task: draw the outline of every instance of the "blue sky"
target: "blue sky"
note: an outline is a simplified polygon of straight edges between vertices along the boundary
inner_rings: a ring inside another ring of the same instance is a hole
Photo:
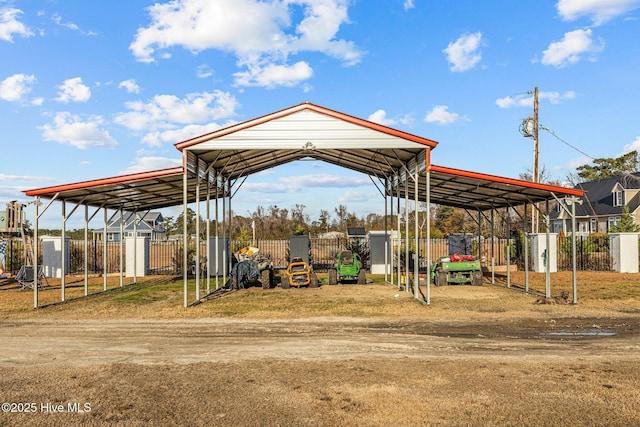
[[[518,132],[522,120],[532,114],[532,89],[540,87],[540,124],[547,130],[540,131],[540,163],[555,180],[591,160],[569,144],[592,157],[615,157],[640,147],[640,131],[637,118],[640,95],[640,0],[435,1],[411,0],[350,1],[346,0],[178,0],[172,1],[0,0],[0,136],[3,162],[0,171],[0,206],[11,200],[25,200],[22,190],[180,165],[175,142],[307,101],[439,141],[431,159],[435,164],[511,177],[532,169],[533,141]],[[288,207],[302,203],[313,220],[321,209],[331,209],[339,203],[359,214],[384,211],[382,199],[368,177],[318,162],[302,162],[250,177],[233,200],[233,210],[244,216],[258,205]],[[41,226],[60,226],[57,218]]]

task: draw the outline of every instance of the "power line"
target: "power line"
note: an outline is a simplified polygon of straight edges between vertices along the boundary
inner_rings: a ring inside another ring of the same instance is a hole
[[[547,131],[548,132],[561,142],[580,153],[592,160],[596,159],[578,148],[559,137],[553,130],[547,127],[541,126],[540,127],[540,128]]]

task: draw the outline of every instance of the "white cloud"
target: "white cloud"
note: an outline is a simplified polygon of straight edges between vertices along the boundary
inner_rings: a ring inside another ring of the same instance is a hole
[[[65,22],[63,22],[62,18],[59,14],[54,14],[51,19],[54,22],[59,26],[76,31],[78,31],[79,27],[74,23],[69,21]]]
[[[19,74],[15,74],[0,82],[0,99],[11,102],[21,101],[25,95],[31,91],[31,86],[36,80],[34,75]]]
[[[235,115],[239,104],[235,97],[226,92],[215,91],[188,94],[182,99],[172,95],[157,95],[147,102],[139,101],[129,102],[124,105],[131,111],[116,115],[114,122],[127,128],[136,131],[147,132],[142,138],[143,143],[152,146],[160,146],[166,143],[174,143],[215,130],[222,126],[214,121],[226,119],[225,125],[232,124],[229,118]]]
[[[235,97],[226,92],[216,91],[187,94],[183,100],[173,95],[157,95],[147,102],[139,101],[129,102],[124,105],[131,111],[117,115],[114,121],[119,124],[133,130],[150,131],[161,129],[176,129],[178,125],[191,125],[230,117],[236,114],[236,109],[239,105]]]
[[[510,108],[525,107],[529,108],[533,107],[533,94],[529,93],[515,96],[508,96],[496,100],[495,103],[501,108]],[[547,99],[551,104],[560,104],[562,101],[567,100],[574,99],[576,95],[575,91],[567,91],[562,94],[558,92],[545,92],[541,91],[539,94],[539,100]]]
[[[90,147],[106,147],[111,148],[117,146],[117,142],[109,135],[108,131],[101,129],[103,122],[102,117],[98,116],[92,116],[83,121],[80,117],[67,112],[59,112],[54,118],[53,124],[48,124],[41,127],[42,133],[42,138],[46,141],[53,141],[62,144],[68,144],[76,147],[80,149],[86,149]]]
[[[306,175],[281,177],[275,182],[244,183],[242,187],[244,191],[259,193],[294,193],[299,192],[306,188],[343,188],[356,187],[370,184],[370,180],[365,176],[345,176],[325,174],[308,174]]]
[[[129,79],[123,81],[119,83],[118,87],[121,88],[125,89],[128,93],[133,93],[137,94],[140,93],[140,88],[137,83],[135,79]]]
[[[623,149],[623,154],[626,154],[634,150],[639,152],[640,154],[640,136],[639,136],[635,138],[635,140],[630,143],[625,145]]]
[[[74,31],[78,32],[81,34],[85,35],[94,36],[98,34],[93,31],[85,31],[81,29],[78,25],[73,22],[69,21],[63,21],[63,18],[57,13],[51,16],[51,20],[57,25],[64,28]]]
[[[373,198],[376,197],[376,193],[363,191],[348,190],[340,196],[338,198],[338,202],[343,203],[347,203],[351,202],[353,203],[364,202],[368,201]]]
[[[274,88],[277,86],[286,86],[290,87],[295,86],[301,82],[308,79],[312,76],[313,71],[309,65],[305,61],[301,61],[291,66],[286,65],[268,64],[264,65],[252,63],[247,64],[248,71],[234,73],[236,86],[254,86],[270,88]]]
[[[355,186],[366,185],[370,183],[370,180],[365,176],[340,176],[325,174],[307,174],[307,175],[284,177],[280,178],[280,181],[285,183],[292,187],[303,187],[308,188],[319,187],[324,188],[328,187],[333,188],[343,188]]]
[[[598,43],[594,42],[591,29],[578,29],[564,34],[564,38],[559,41],[551,43],[547,49],[543,52],[543,56],[541,61],[543,65],[549,65],[558,68],[562,68],[579,62],[585,54],[591,54],[589,59],[593,60],[593,54],[604,50],[604,43],[601,39]]]
[[[396,120],[386,118],[386,111],[381,109],[380,109],[372,113],[368,118],[368,120],[372,122],[381,124],[387,126],[391,126],[396,124]]]
[[[560,17],[564,20],[569,21],[573,21],[581,17],[589,17],[596,26],[603,24],[640,6],[640,0],[559,0],[556,6]]]
[[[200,78],[206,78],[211,77],[214,73],[210,69],[208,65],[206,64],[202,64],[197,67],[197,76]]]
[[[25,204],[31,201],[26,198],[23,192],[27,188],[20,186],[0,186],[0,204],[4,206],[4,205],[10,201],[17,201]]]
[[[568,100],[576,98],[576,93],[573,91],[566,91],[565,93],[561,94],[557,92],[549,92],[543,91],[539,93],[539,99],[547,99],[552,104],[560,104],[564,100]]]
[[[442,105],[436,105],[431,111],[427,113],[424,119],[426,123],[436,123],[442,125],[453,123],[460,120],[460,116],[456,113],[452,113],[448,111],[448,106]]]
[[[59,89],[58,96],[55,100],[63,103],[74,102],[87,102],[91,96],[91,92],[88,86],[84,85],[80,76],[75,78],[67,79],[57,88]]]
[[[39,176],[29,175],[8,175],[0,172],[0,182],[4,181],[11,182],[19,181],[32,182],[45,182],[52,181],[50,177]]]
[[[177,0],[164,4],[155,4],[147,9],[151,19],[150,25],[139,29],[129,48],[135,57],[141,62],[153,62],[159,56],[170,57],[167,50],[174,46],[182,46],[195,54],[206,49],[214,49],[233,53],[238,59],[238,66],[248,68],[236,74],[236,85],[259,85],[270,87],[281,85],[293,85],[312,76],[310,65],[301,61],[293,65],[288,64],[288,57],[303,51],[319,52],[338,59],[347,65],[353,65],[360,61],[363,54],[352,42],[336,38],[341,25],[348,22],[347,10],[350,0],[286,0],[282,1],[234,0]],[[299,16],[303,17],[297,23],[292,21]]]
[[[450,70],[456,72],[461,72],[469,70],[475,67],[481,61],[481,53],[478,51],[482,44],[482,32],[478,32],[460,36],[456,41],[451,43],[443,50],[450,65]]]
[[[413,122],[413,117],[410,113],[406,115],[396,119],[388,118],[385,110],[380,109],[369,115],[368,119],[369,121],[387,126],[393,126],[399,124],[408,125]]]
[[[404,8],[405,12],[407,10],[413,9],[415,7],[414,2],[413,0],[405,0],[404,3]]]
[[[16,35],[24,37],[30,37],[34,35],[34,33],[18,20],[18,16],[23,13],[20,9],[10,8],[0,8],[0,39],[9,42],[13,42],[13,35]]]
[[[299,191],[299,187],[293,187],[289,185],[285,184],[261,182],[259,183],[247,183],[249,182],[243,184],[242,188],[244,192],[245,191],[253,193],[265,194],[270,193],[274,194],[281,193],[288,193],[295,192]]]
[[[147,156],[138,158],[129,165],[126,170],[119,172],[122,174],[128,174],[151,171],[182,166],[182,160],[155,156]]]
[[[593,159],[587,156],[580,156],[580,157],[572,159],[568,162],[562,167],[560,168],[555,168],[558,169],[576,170],[579,166],[586,165],[591,163]]]
[[[190,125],[174,129],[163,131],[156,131],[147,133],[142,139],[143,143],[150,146],[160,147],[168,143],[172,144],[215,131],[220,128],[234,124],[235,122],[228,121],[223,124],[212,123],[200,125]]]
[[[526,95],[519,95],[514,97],[510,96],[507,96],[503,98],[498,99],[494,102],[501,108],[528,107],[533,106],[533,96]]]

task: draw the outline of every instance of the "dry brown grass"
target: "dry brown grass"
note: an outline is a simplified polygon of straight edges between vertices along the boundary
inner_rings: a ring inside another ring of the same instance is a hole
[[[284,290],[279,288],[265,290],[255,287],[222,296],[185,309],[183,305],[183,278],[169,278],[165,276],[139,278],[139,283],[132,284],[132,278],[124,278],[124,287],[119,287],[119,277],[109,277],[108,292],[103,292],[102,278],[90,278],[88,298],[84,297],[84,278],[66,278],[65,304],[59,304],[61,297],[60,280],[49,279],[50,286],[39,291],[39,304],[45,308],[33,310],[33,290],[18,292],[16,283],[0,286],[0,319],[25,318],[95,319],[100,317],[111,318],[158,318],[171,319],[213,317],[257,318],[297,318],[329,316],[434,318],[462,316],[466,318],[537,317],[542,313],[557,312],[562,315],[605,316],[624,316],[628,314],[640,314],[640,287],[638,283],[640,275],[597,272],[577,272],[578,305],[565,307],[531,307],[532,302],[545,291],[545,274],[529,274],[529,294],[524,292],[524,274],[520,272],[511,275],[511,289],[507,289],[505,276],[496,276],[495,285],[489,284],[491,277],[485,277],[485,285],[481,287],[460,286],[430,287],[431,305],[427,307],[417,303],[410,293],[385,283],[380,276],[374,277],[372,284],[361,286],[348,285]],[[551,288],[553,297],[566,290],[573,300],[571,272],[552,273]],[[195,302],[195,285],[192,279],[189,284],[188,302]],[[423,285],[420,289],[421,298],[425,298],[426,289]],[[206,285],[203,281],[201,295],[206,293]],[[215,290],[215,280],[210,285]]]

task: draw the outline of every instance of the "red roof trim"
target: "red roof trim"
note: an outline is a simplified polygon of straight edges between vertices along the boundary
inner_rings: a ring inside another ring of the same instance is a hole
[[[146,172],[130,174],[106,178],[61,185],[29,190],[24,191],[25,195],[30,196],[48,195],[52,193],[89,188],[104,185],[109,185],[136,181],[141,180],[166,177],[174,175],[183,175],[183,167],[177,167]]]
[[[502,177],[494,175],[468,171],[447,167],[435,165],[430,165],[429,171],[449,174],[468,178],[477,179],[512,185],[522,186],[547,191],[576,196],[581,196],[585,193],[580,190],[547,184],[538,183],[517,179]]]
[[[176,148],[181,151],[196,144],[220,137],[246,129],[305,110],[309,110],[335,118],[393,136],[435,148],[439,142],[408,133],[353,116],[307,102],[292,107],[224,128],[184,141],[175,144]]]

